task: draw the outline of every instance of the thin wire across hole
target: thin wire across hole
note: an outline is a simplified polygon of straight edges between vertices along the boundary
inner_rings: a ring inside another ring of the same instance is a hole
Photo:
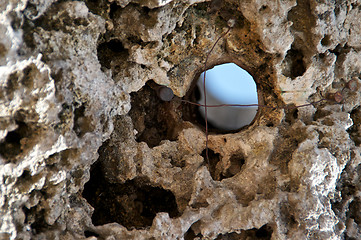
[[[182,102],[202,107],[204,107],[205,129],[206,144],[205,148],[207,165],[209,165],[208,142],[209,129],[208,128],[208,107],[224,107],[228,106],[241,107],[256,107],[260,108],[279,109],[295,109],[308,106],[315,105],[324,101],[331,101],[336,103],[340,103],[344,100],[343,95],[344,89],[335,93],[327,94],[325,97],[321,95],[322,98],[320,100],[309,103],[296,106],[294,105],[290,105],[275,107],[266,105],[258,104],[227,104],[207,105],[206,85],[206,81],[207,65],[209,57],[211,53],[220,40],[228,34],[232,28],[235,22],[231,22],[226,32],[219,37],[213,45],[211,49],[207,54],[204,66],[203,83],[204,104],[195,103],[187,100],[181,100]],[[345,88],[352,90],[354,89],[352,82],[350,84],[346,84]]]

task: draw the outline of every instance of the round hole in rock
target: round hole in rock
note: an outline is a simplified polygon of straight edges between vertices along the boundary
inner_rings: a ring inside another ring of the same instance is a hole
[[[230,106],[210,107],[213,105],[220,105],[224,104],[229,105],[247,105],[258,104],[257,86],[252,76],[245,70],[233,63],[228,63],[224,64],[218,65],[211,69],[206,71],[206,78],[207,110],[207,120],[210,126],[222,131],[232,131],[237,130],[252,123],[252,122],[256,115],[258,108],[257,106]],[[204,73],[202,73],[198,80],[197,85],[200,91],[200,99],[197,103],[204,104]],[[199,107],[199,111],[203,119],[205,116],[205,107]]]

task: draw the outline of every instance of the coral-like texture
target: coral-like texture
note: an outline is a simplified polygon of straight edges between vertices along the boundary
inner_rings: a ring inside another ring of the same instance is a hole
[[[271,0],[236,1],[232,0],[150,0],[92,0],[78,1],[13,0],[0,3],[0,138],[0,239],[280,239],[361,239],[361,201],[360,196],[361,152],[361,50],[361,1]],[[211,132],[208,142],[209,152],[206,160],[206,140],[203,123],[197,116],[197,108],[181,100],[195,101],[197,94],[195,84],[204,67],[207,55],[218,38],[219,42],[208,57],[207,68],[226,62],[234,62],[251,73],[256,81],[260,103],[270,107],[260,107],[252,124],[236,132],[228,133]],[[158,95],[162,86],[176,94],[172,101],[163,101]],[[300,108],[288,107],[317,101],[325,98],[329,99]]]

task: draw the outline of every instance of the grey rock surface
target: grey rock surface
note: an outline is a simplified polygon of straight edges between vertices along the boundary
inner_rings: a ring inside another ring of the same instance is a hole
[[[121,0],[71,1],[41,0],[11,0],[0,3],[0,239],[266,239],[361,239],[360,157],[361,133],[360,81],[361,75],[361,1],[353,0],[342,1],[206,0],[183,1],[179,0]],[[207,68],[226,62],[234,62],[252,74],[257,84],[260,103],[270,107],[260,107],[252,124],[233,133],[210,132],[208,143],[209,159],[205,157],[206,140],[203,123],[196,117],[196,107],[180,100],[195,101],[195,84],[204,67],[207,55],[220,37],[207,61]],[[170,101],[163,102],[156,94],[160,85],[170,88],[176,96]],[[297,108],[293,107],[321,100],[319,103]],[[221,37],[229,28],[230,21],[235,23],[225,36]]]

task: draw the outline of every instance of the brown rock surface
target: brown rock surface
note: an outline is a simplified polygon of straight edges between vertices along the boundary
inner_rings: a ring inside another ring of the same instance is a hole
[[[161,0],[95,0],[79,1],[13,0],[0,3],[0,239],[281,239],[361,239],[360,163],[361,125],[360,91],[361,65],[361,2],[356,0],[338,1],[211,0]],[[220,40],[209,57],[208,67],[227,62],[234,62],[251,73],[256,81],[260,103],[274,108],[261,108],[252,124],[236,132],[224,134],[212,132],[209,138],[209,165],[205,159],[205,134],[202,126],[194,115],[196,108],[181,102],[181,98],[192,100],[195,81],[203,70],[206,56],[217,39],[228,30],[229,19],[235,23],[227,35]],[[286,105],[299,105],[316,101],[338,92],[342,93],[342,102],[329,101],[296,109],[280,108]],[[161,101],[155,92],[160,85],[171,88],[176,96],[170,103]]]

